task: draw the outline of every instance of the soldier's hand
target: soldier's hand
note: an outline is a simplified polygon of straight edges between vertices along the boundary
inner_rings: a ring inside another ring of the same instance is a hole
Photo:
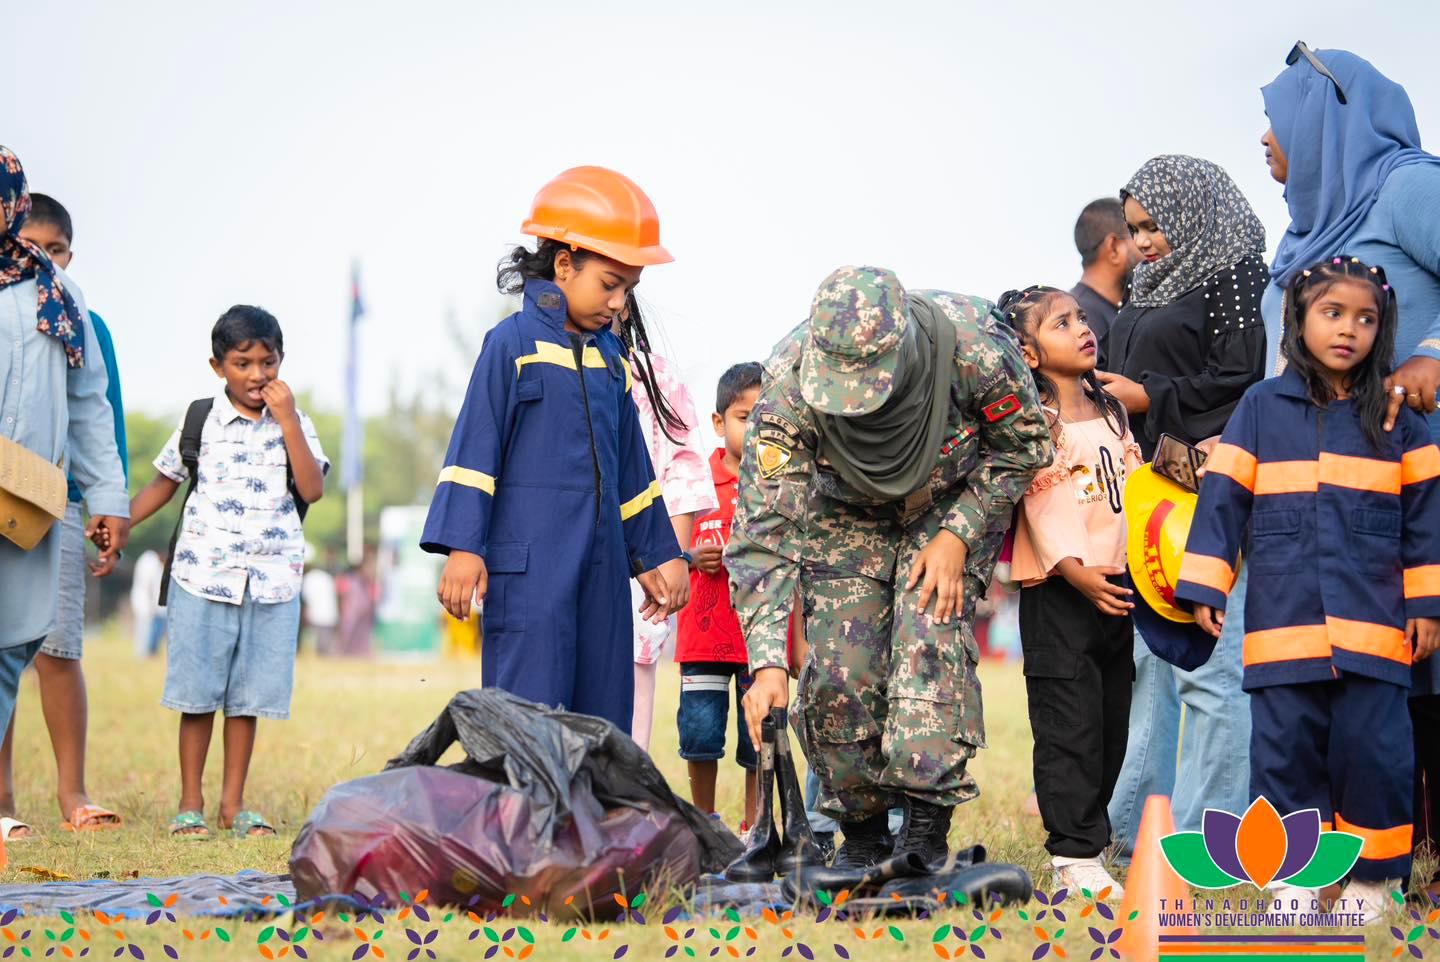
[[[761,744],[761,724],[773,708],[786,708],[789,700],[789,686],[786,668],[766,667],[755,672],[752,684],[742,701],[747,725],[754,749],[759,753]]]
[[[935,624],[949,624],[954,615],[963,610],[964,594],[963,576],[967,555],[966,545],[958,536],[946,529],[941,529],[919,553],[911,569],[905,591],[910,591],[919,583],[921,587],[917,609],[923,615],[933,595],[935,601],[933,620]]]
[[[468,621],[473,600],[483,600],[488,590],[488,573],[483,557],[469,552],[454,550],[448,556],[437,591],[437,596],[444,609],[459,621]]]

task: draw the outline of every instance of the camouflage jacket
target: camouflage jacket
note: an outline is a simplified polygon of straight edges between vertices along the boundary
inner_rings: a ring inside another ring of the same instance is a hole
[[[903,501],[877,504],[856,493],[818,455],[814,416],[801,396],[798,367],[808,325],[804,322],[781,341],[766,364],[765,382],[749,420],[739,482],[739,504],[724,561],[730,574],[732,600],[746,638],[752,669],[786,666],[787,621],[803,564],[826,566],[886,581],[896,578],[897,533],[930,511],[942,512],[943,525],[967,544],[967,581],[986,586],[1015,506],[1037,471],[1051,463],[1052,445],[1030,374],[1012,336],[992,314],[992,303],[981,298],[936,291],[911,291],[936,303],[957,326],[956,372],[951,392],[950,428],[927,483]]]

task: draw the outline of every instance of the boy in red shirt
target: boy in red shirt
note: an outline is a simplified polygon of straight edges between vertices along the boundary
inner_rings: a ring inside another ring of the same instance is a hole
[[[746,770],[744,829],[756,821],[757,756],[748,735],[740,702],[751,683],[746,645],[730,599],[728,575],[722,564],[722,553],[729,538],[737,501],[738,475],[748,417],[758,396],[764,368],[756,362],[733,365],[722,375],[717,390],[716,413],[712,414],[713,429],[724,441],[724,448],[712,451],[710,462],[719,508],[695,521],[690,602],[679,614],[676,657],[683,679],[677,718],[681,757],[687,759],[693,804],[703,812],[714,812],[718,760],[724,756],[732,677],[738,737],[735,761]]]

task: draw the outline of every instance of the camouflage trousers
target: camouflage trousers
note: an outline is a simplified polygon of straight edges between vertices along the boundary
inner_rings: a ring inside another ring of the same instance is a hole
[[[967,575],[962,617],[940,626],[918,611],[919,589],[903,591],[914,558],[939,528],[938,517],[895,532],[902,541],[891,580],[879,580],[821,564],[804,564],[801,577],[809,655],[801,673],[795,719],[801,744],[824,789],[820,811],[842,820],[857,820],[893,807],[903,794],[949,807],[976,797],[979,789],[965,767],[984,741],[981,689],[975,670],[979,652],[973,637],[974,610],[982,586]]]

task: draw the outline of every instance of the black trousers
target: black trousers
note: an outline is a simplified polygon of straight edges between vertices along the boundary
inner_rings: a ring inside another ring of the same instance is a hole
[[[1424,695],[1409,698],[1408,706],[1413,725],[1415,758],[1414,845],[1416,851],[1426,842],[1432,850],[1440,850],[1440,695]],[[1440,880],[1440,871],[1436,871],[1432,880]]]
[[[1125,756],[1134,668],[1134,631],[1130,617],[1104,615],[1082,594],[1057,574],[1040,585],[1021,589],[1019,618],[1030,719],[1034,741],[1033,773],[1042,821],[1048,834],[1046,849],[1053,856],[1087,858],[1099,855],[1110,842],[1111,828],[1107,808]]]

